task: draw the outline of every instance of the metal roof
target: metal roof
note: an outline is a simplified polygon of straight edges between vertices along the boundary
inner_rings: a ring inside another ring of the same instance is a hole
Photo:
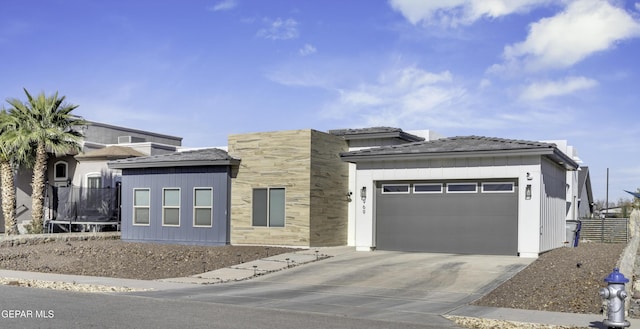
[[[232,157],[225,151],[217,148],[202,149],[178,152],[166,154],[126,159],[112,161],[108,163],[109,168],[120,169],[133,168],[168,167],[201,166],[230,165],[235,165],[239,164],[240,160]]]

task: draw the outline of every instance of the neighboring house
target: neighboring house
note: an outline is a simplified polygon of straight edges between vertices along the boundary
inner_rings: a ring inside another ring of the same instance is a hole
[[[557,148],[555,144],[474,136],[446,138],[342,153],[340,158],[357,166],[357,192],[355,199],[360,210],[356,214],[355,243],[357,250],[370,250],[374,249],[458,253],[519,255],[523,257],[537,257],[540,253],[564,245],[567,191],[567,171],[578,170],[578,164],[569,156]]]
[[[83,139],[81,143],[82,150],[81,154],[70,154],[58,157],[51,154],[48,159],[47,182],[45,220],[59,219],[57,210],[58,206],[65,208],[64,216],[79,216],[77,211],[65,211],[71,208],[70,204],[78,203],[76,199],[58,198],[57,191],[53,188],[65,188],[82,189],[82,193],[78,191],[70,192],[64,195],[93,198],[97,195],[93,193],[95,189],[108,187],[115,188],[120,174],[118,170],[112,170],[107,167],[107,162],[114,159],[143,155],[158,154],[174,152],[181,147],[182,138],[173,136],[90,121],[84,126],[75,128],[83,133]],[[21,169],[16,176],[16,190],[17,220],[20,231],[25,232],[24,225],[31,222],[31,187],[32,171],[28,169]],[[0,232],[4,232],[4,218],[0,212]],[[66,206],[60,202],[66,202],[70,205]]]
[[[578,173],[578,219],[588,218],[592,218],[594,213],[594,205],[595,205],[592,193],[591,183],[589,169],[587,166],[580,166]]]
[[[152,242],[170,242],[184,244],[213,245],[222,245],[229,244],[230,219],[229,214],[231,183],[232,175],[236,172],[239,161],[223,150],[212,148],[179,152],[167,154],[118,160],[109,162],[108,168],[122,170],[121,187],[122,202],[121,223],[121,239],[127,241]]]
[[[319,131],[307,129],[301,130],[270,132],[234,135],[229,136],[229,154],[241,160],[238,175],[232,180],[231,223],[231,244],[252,244],[285,245],[306,247],[317,246],[338,246],[347,244],[347,212],[349,199],[348,178],[348,165],[340,160],[339,154],[348,150],[346,142],[341,138]]]

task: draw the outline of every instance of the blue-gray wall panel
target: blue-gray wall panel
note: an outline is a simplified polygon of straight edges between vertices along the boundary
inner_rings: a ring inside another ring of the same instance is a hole
[[[229,243],[229,208],[230,174],[228,166],[212,166],[208,167],[145,168],[139,169],[124,169],[122,175],[122,239],[130,241],[171,242],[186,244],[211,245],[223,245]],[[195,187],[213,188],[213,224],[211,228],[193,227],[193,192]],[[181,192],[180,221],[180,227],[162,226],[162,194],[163,188],[180,188]],[[133,188],[149,188],[151,196],[150,217],[150,226],[133,225]]]

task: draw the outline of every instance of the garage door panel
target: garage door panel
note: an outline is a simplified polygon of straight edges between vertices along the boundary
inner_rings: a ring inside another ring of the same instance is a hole
[[[446,193],[436,194],[383,194],[379,192],[376,197],[376,248],[386,250],[423,251],[434,252],[492,254],[502,254],[513,255],[517,254],[517,193],[460,193],[450,194]]]

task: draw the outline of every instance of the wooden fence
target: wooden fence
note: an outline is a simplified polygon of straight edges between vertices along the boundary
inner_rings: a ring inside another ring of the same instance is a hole
[[[617,243],[625,243],[629,241],[629,218],[606,218],[604,219],[581,219],[582,224],[580,234],[580,240],[587,240],[596,242]]]

